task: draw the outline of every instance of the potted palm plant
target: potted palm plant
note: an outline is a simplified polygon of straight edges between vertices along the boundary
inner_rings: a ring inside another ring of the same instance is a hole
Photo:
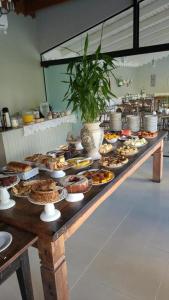
[[[114,72],[115,67],[114,62],[111,57],[105,54],[101,54],[101,42],[92,57],[87,55],[88,53],[88,34],[85,39],[82,60],[78,61],[73,61],[68,64],[67,71],[66,73],[68,77],[67,84],[68,82],[68,89],[65,95],[63,100],[68,102],[67,107],[72,107],[72,112],[76,112],[80,113],[81,119],[84,125],[81,131],[81,135],[82,143],[83,147],[87,150],[88,154],[94,159],[100,159],[99,148],[103,140],[103,131],[100,126],[99,118],[103,112],[105,112],[107,106],[111,98],[115,96],[111,90],[111,85],[110,76],[112,76],[116,79]]]

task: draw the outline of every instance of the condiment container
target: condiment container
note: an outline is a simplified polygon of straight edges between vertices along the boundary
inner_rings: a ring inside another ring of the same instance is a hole
[[[25,124],[33,123],[34,121],[34,116],[32,112],[30,111],[28,112],[24,112],[22,116],[23,122]]]
[[[16,128],[19,127],[19,122],[17,118],[13,117],[11,119],[12,128]]]
[[[35,119],[39,119],[40,118],[40,114],[39,110],[34,110],[33,113]]]
[[[53,119],[52,114],[52,112],[48,112],[47,119],[49,120]]]

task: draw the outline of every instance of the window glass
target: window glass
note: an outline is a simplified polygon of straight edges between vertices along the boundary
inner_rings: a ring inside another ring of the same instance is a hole
[[[80,35],[49,51],[43,55],[42,60],[52,60],[63,59],[73,57],[82,56],[83,52],[84,43],[87,33],[89,37],[89,41],[88,54],[92,54],[96,49],[101,41],[102,48],[102,52],[108,52],[126,49],[132,48],[133,44],[133,8],[131,8],[112,18],[97,26],[96,26]]]
[[[160,44],[167,43],[169,42],[169,1],[167,0],[145,0],[140,3],[140,47]]]

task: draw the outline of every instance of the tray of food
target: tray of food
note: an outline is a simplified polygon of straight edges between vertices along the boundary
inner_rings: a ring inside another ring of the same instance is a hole
[[[101,145],[99,149],[100,154],[106,154],[110,152],[115,148],[112,146],[114,145],[105,143]]]
[[[31,166],[28,164],[16,161],[10,161],[6,166],[2,168],[2,172],[5,174],[9,175],[9,174],[13,175],[15,174],[22,180],[27,180],[35,176],[39,173],[39,169],[36,167]]]
[[[125,146],[120,147],[116,149],[117,153],[123,156],[132,156],[138,153],[138,148],[136,147],[124,145]]]
[[[5,176],[2,174],[0,174],[0,189],[5,188],[9,188],[18,183],[19,181],[19,180],[18,176],[13,175],[15,176],[9,175],[11,176]]]
[[[138,136],[144,138],[149,139],[153,139],[157,137],[158,133],[159,132],[152,132],[144,131],[140,131],[139,133],[138,131]]]
[[[65,187],[68,193],[84,193],[88,191],[91,186],[90,182],[89,181],[85,176],[81,175],[68,175],[61,180],[61,184]]]
[[[124,145],[131,146],[139,148],[144,146],[148,143],[146,139],[141,137],[140,138],[136,136],[137,137],[133,137],[125,141],[124,140]]]
[[[65,161],[65,159],[64,155],[63,155],[56,157],[52,157],[51,155],[37,154],[32,155],[34,156],[26,157],[25,160],[27,161],[37,165],[40,171],[41,170],[48,171],[61,170],[65,170],[69,168],[70,167],[68,163],[68,162]]]
[[[119,134],[108,132],[107,131],[104,135],[105,140],[110,143],[114,143],[117,142],[118,138],[119,138]]]
[[[30,201],[35,204],[44,205],[51,203],[55,203],[60,201],[63,200],[63,193],[62,195],[63,188],[58,186],[57,186],[55,181],[51,179],[47,179],[45,180],[40,180],[39,183],[35,184],[33,184],[30,191],[28,195]]]
[[[91,158],[79,157],[75,157],[77,158],[68,159],[67,162],[71,167],[72,168],[76,170],[83,169],[88,167],[92,165],[93,161]]]
[[[109,169],[114,169],[122,167],[126,164],[127,164],[129,160],[128,159],[127,157],[119,154],[115,154],[110,156],[105,156],[101,158],[100,163],[102,167],[105,167]]]
[[[50,156],[46,154],[42,154],[39,153],[35,154],[34,154],[25,158],[25,161],[32,165],[38,166],[41,165],[45,164],[47,160]]]
[[[132,135],[132,131],[129,129],[123,129],[122,131],[121,129],[120,136],[124,136],[128,137]]]
[[[88,180],[90,180],[92,181],[92,185],[102,185],[108,183],[114,179],[115,175],[112,171],[101,169],[89,169],[91,170],[84,171],[79,173],[79,175],[82,175],[88,178]]]
[[[71,167],[70,166],[70,165],[68,161],[66,161],[64,156],[58,156],[60,157],[52,158],[54,157],[49,157],[46,162],[45,165],[46,169],[50,170],[48,171],[61,170],[66,170]]]
[[[48,189],[55,189],[57,190],[59,194],[61,199],[63,199],[65,193],[63,187],[59,186],[57,182],[56,182],[52,179],[37,179],[39,180],[22,181],[13,187],[12,186],[11,192],[13,196],[21,198],[28,197],[33,189],[38,188],[40,187],[42,191]]]

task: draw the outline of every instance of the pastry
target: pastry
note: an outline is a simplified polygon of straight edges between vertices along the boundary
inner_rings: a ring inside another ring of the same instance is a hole
[[[103,144],[100,146],[99,152],[102,154],[105,154],[111,152],[113,150],[113,146],[110,144],[105,144],[107,143]]]
[[[88,159],[84,157],[76,157],[78,158],[73,158],[66,161],[70,164],[70,166],[76,169],[82,169],[87,167],[91,165],[93,161],[90,158]]]
[[[119,154],[115,154],[114,156],[106,156],[101,158],[100,163],[103,167],[106,167],[111,169],[112,168],[118,168],[123,166],[128,163],[128,158]]]
[[[82,193],[86,192],[89,186],[89,183],[87,178],[81,175],[68,175],[70,176],[66,176],[62,181],[63,186],[67,189],[68,193]]]
[[[31,166],[25,163],[14,161],[10,162],[9,162],[6,167],[7,170],[9,171],[18,172],[18,173],[30,171],[32,168]]]
[[[49,187],[55,189],[56,185],[56,182],[54,180],[50,179],[40,180],[40,179],[38,180],[22,181],[13,187],[11,190],[14,196],[25,197],[27,197],[30,193],[32,189],[36,187],[37,189],[40,185],[41,186],[41,190],[45,189]]]
[[[131,136],[132,132],[130,129],[124,129],[122,130],[121,131],[121,135],[127,136]]]
[[[124,144],[125,145],[137,147],[141,147],[147,144],[147,142],[145,138],[141,138],[140,136],[140,138],[136,137],[137,138],[132,138],[128,140],[125,141]]]
[[[64,169],[68,167],[68,163],[65,161],[65,157],[64,156],[60,156],[55,158],[51,157],[48,157],[48,158],[45,163],[46,167],[51,170],[59,170]]]
[[[17,176],[3,176],[5,177],[1,177],[0,180],[0,186],[3,187],[7,187],[13,184],[17,181]]]
[[[138,149],[135,147],[128,146],[124,145],[124,146],[117,148],[117,153],[118,153],[124,156],[131,156],[136,154],[137,152],[138,154]]]
[[[47,167],[48,169],[53,170],[59,170],[63,169],[68,166],[67,162],[65,162],[65,159],[63,155],[61,156],[55,157],[57,158],[50,156],[52,155],[37,154],[35,154],[31,156],[25,158],[25,160],[38,164],[41,164]]]
[[[156,137],[157,137],[158,133],[159,132],[152,132],[144,131],[140,131],[138,134],[139,137],[143,137],[147,139],[152,139]]]
[[[83,175],[87,177],[90,180],[92,180],[92,184],[94,185],[98,185],[106,183],[112,180],[115,176],[116,175],[112,172],[107,170],[91,170],[83,172]]]
[[[29,195],[30,199],[37,203],[44,204],[56,202],[60,200],[59,193],[56,186],[55,182],[51,179],[47,180],[43,180],[39,182],[39,184],[32,186],[31,191]]]
[[[119,137],[119,135],[115,133],[108,132],[104,134],[104,138],[107,140],[118,139]]]
[[[34,154],[34,155],[26,157],[25,160],[28,161],[35,163],[44,164],[49,157],[48,155],[40,154]]]

